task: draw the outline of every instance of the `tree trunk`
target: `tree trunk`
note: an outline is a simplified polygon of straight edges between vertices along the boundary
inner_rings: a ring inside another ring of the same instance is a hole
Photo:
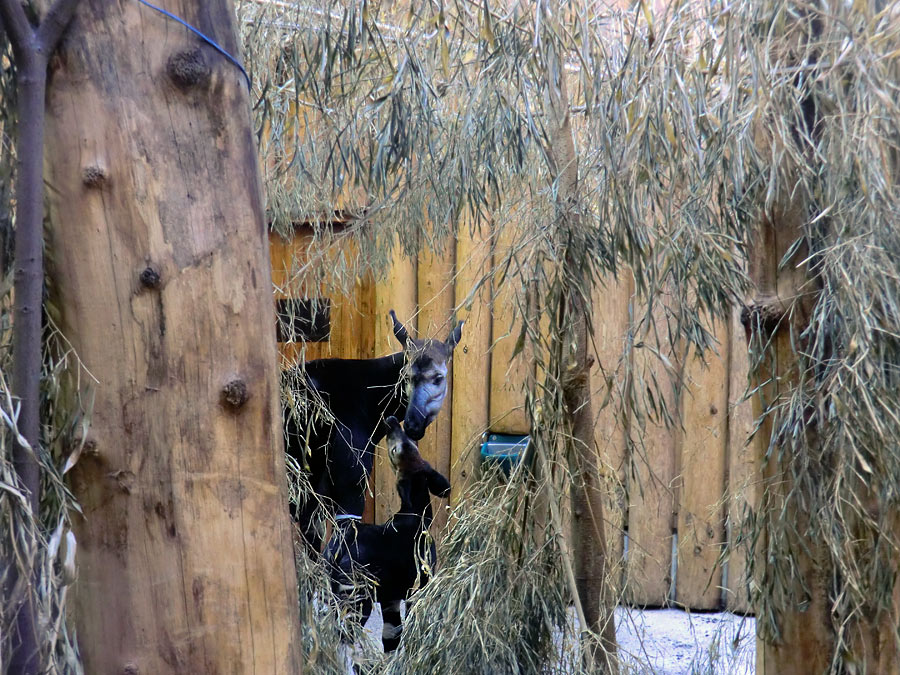
[[[234,64],[174,21],[141,4],[84,0],[50,73],[47,138],[52,227],[48,237],[52,281],[63,329],[94,381],[93,417],[81,457],[70,476],[85,517],[75,517],[78,543],[75,620],[86,673],[299,673],[296,579],[287,504],[278,389],[274,313],[257,157],[252,138],[246,80]],[[238,54],[232,2],[169,1],[165,7],[234,54]]]
[[[552,81],[548,83],[548,109],[551,113],[549,142],[547,148],[557,189],[558,244],[564,250],[565,268],[572,279],[567,285],[558,327],[563,349],[555,350],[565,362],[561,363],[563,395],[571,436],[570,443],[576,478],[572,491],[573,527],[573,553],[577,591],[587,624],[582,630],[589,630],[600,639],[590,644],[593,665],[604,672],[616,672],[616,643],[613,607],[607,593],[608,567],[603,510],[603,500],[594,435],[589,371],[593,362],[588,353],[591,278],[585,244],[576,232],[582,225],[578,211],[578,163],[571,126],[565,72],[554,50],[552,46],[548,50],[548,70]],[[569,352],[569,344],[575,344],[574,353]],[[587,289],[583,296],[578,284]]]
[[[754,417],[759,418],[767,407],[785,405],[796,379],[797,358],[793,345],[803,331],[813,299],[807,294],[802,304],[798,301],[793,310],[788,310],[809,284],[804,266],[797,264],[807,256],[805,248],[796,252],[788,264],[779,267],[780,261],[800,235],[804,212],[796,203],[793,209],[775,211],[760,227],[758,238],[751,249],[750,274],[756,294],[742,316],[746,330],[761,331],[763,340],[754,340],[756,345],[771,339],[768,355],[762,359],[763,366],[754,374],[751,389],[759,387],[759,395],[753,397]],[[797,566],[786,590],[788,609],[778,617],[779,636],[766,635],[757,645],[757,672],[761,675],[799,675],[828,672],[835,646],[828,585],[832,572],[824,543],[806,540],[792,545]],[[801,513],[794,505],[785,507],[786,498],[792,487],[789,449],[775,445],[768,458],[759,458],[763,468],[763,483],[757,506],[758,517],[764,521],[783,518],[795,524],[797,532],[806,532],[806,521],[812,514]],[[781,550],[770,540],[771,532],[765,531],[757,558],[759,574],[771,574],[770,558]],[[772,435],[775,419],[767,414],[760,431],[764,440],[761,447],[765,450]],[[764,577],[758,582],[767,588],[779,581]],[[814,440],[816,430],[809,431]]]
[[[598,459],[594,443],[594,422],[589,379],[590,362],[587,352],[588,335],[584,308],[573,302],[569,308],[577,317],[573,335],[577,345],[573,361],[574,369],[564,385],[564,395],[567,411],[571,416],[571,430],[577,481],[572,487],[573,537],[576,583],[589,627],[599,638],[599,649],[595,649],[593,661],[606,672],[616,672],[616,644],[614,614],[614,604],[607,593],[608,575],[608,561],[603,510],[603,495],[597,463]]]

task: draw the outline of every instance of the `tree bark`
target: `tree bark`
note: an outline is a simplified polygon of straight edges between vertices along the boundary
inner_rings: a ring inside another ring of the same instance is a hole
[[[570,452],[575,468],[576,482],[572,487],[573,539],[576,585],[587,625],[583,629],[591,631],[599,639],[589,644],[594,666],[604,672],[617,672],[614,607],[607,593],[608,567],[603,510],[603,500],[594,435],[589,372],[593,361],[588,352],[591,277],[586,253],[578,244],[577,230],[582,226],[578,209],[578,162],[570,121],[568,94],[564,69],[553,47],[547,49],[549,78],[547,100],[550,113],[550,131],[547,151],[557,191],[558,243],[563,250],[567,273],[576,279],[569,282],[558,318],[561,349],[556,350],[561,360],[563,394],[571,443]],[[576,345],[572,354],[567,347],[571,344]]]
[[[14,253],[13,357],[12,392],[19,405],[18,430],[28,443],[28,447],[16,441],[12,448],[12,465],[26,493],[31,511],[35,519],[39,518],[41,475],[37,457],[40,441],[41,318],[43,279],[42,240],[43,188],[40,157],[43,149],[43,107],[46,79],[46,60],[38,55],[16,61],[22,65],[17,74],[18,117],[19,123],[17,145],[19,149],[17,203],[17,220]],[[15,631],[10,668],[15,672],[32,674],[40,672],[41,654],[33,595],[26,589],[22,596],[11,598],[12,606],[16,606]],[[18,571],[14,560],[7,564],[12,576],[7,587],[13,590],[25,573]],[[31,152],[39,153],[27,159]]]
[[[763,339],[754,341],[757,345],[771,339],[770,353],[762,360],[763,366],[751,375],[754,380],[751,389],[758,388],[759,395],[753,397],[754,417],[759,419],[767,408],[785,404],[796,381],[797,358],[793,345],[804,330],[812,300],[808,293],[802,303],[797,301],[809,284],[805,267],[797,264],[807,256],[805,248],[796,252],[791,261],[781,267],[779,263],[802,232],[803,210],[796,203],[793,208],[776,210],[760,226],[757,239],[751,248],[750,275],[756,294],[741,317],[746,329],[760,332]],[[779,637],[766,636],[757,643],[757,671],[762,675],[796,675],[828,672],[834,651],[835,637],[831,622],[831,604],[828,587],[832,572],[824,542],[806,540],[793,546],[796,568],[784,601],[790,605],[778,618]],[[757,506],[760,520],[785,519],[795,523],[797,533],[806,531],[805,521],[813,514],[800,513],[795,504],[786,507],[786,498],[792,487],[789,449],[777,445],[768,456],[758,458],[764,470]],[[770,572],[770,561],[780,549],[770,542],[771,533],[767,530],[762,535],[757,557],[759,574],[766,575]],[[761,446],[764,452],[769,443],[776,422],[770,414],[765,416],[759,432],[764,440]],[[764,588],[775,584],[764,577],[758,580]],[[815,438],[815,430],[809,430],[811,437]]]
[[[78,542],[75,620],[86,673],[296,673],[300,671],[296,577],[287,504],[278,389],[274,310],[258,164],[252,136],[246,81],[234,64],[174,21],[138,3],[84,0],[59,57],[51,65],[47,131],[51,218],[48,246],[52,259],[51,277],[62,316],[62,329],[95,381],[92,421],[80,459],[69,475],[85,516],[74,520]],[[164,8],[187,21],[236,56],[239,52],[231,2],[168,0]]]

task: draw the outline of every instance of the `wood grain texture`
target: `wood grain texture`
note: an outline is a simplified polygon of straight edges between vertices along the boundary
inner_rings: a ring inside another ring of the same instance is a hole
[[[515,223],[508,223],[495,232],[494,275],[492,294],[492,333],[490,379],[491,385],[489,410],[491,431],[499,433],[526,434],[531,430],[525,405],[525,392],[529,371],[533,368],[532,361],[528,356],[529,351],[528,340],[522,352],[513,359],[520,326],[516,317],[515,304],[521,300],[524,289],[513,282],[515,272],[505,276],[497,270],[502,270],[510,247],[514,245],[517,234]]]
[[[660,417],[655,419],[645,417],[633,419],[630,425],[632,456],[627,479],[628,501],[628,548],[626,566],[626,599],[636,605],[659,606],[668,604],[672,580],[671,574],[673,517],[675,506],[674,487],[675,475],[675,434],[673,428],[667,428]],[[677,410],[676,392],[672,383],[677,374],[677,360],[668,345],[658,343],[654,335],[641,334],[635,337],[636,342],[645,342],[664,355],[669,361],[668,367],[646,347],[636,349],[634,355],[634,386],[639,396],[643,397],[654,377],[660,385],[660,393],[673,416]],[[664,325],[662,318],[663,308],[659,307],[657,317],[660,326]]]
[[[469,298],[472,306],[464,306],[459,316],[466,321],[460,343],[454,353],[452,417],[451,422],[451,505],[455,505],[478,470],[480,462],[480,448],[482,435],[488,428],[489,419],[491,315],[489,282],[473,294],[476,284],[489,272],[491,264],[491,237],[487,229],[473,232],[463,225],[459,231],[456,252],[457,267],[456,290],[457,303],[463,303]]]
[[[786,405],[797,379],[797,359],[793,350],[791,330],[798,334],[804,329],[809,307],[804,307],[804,300],[810,304],[814,298],[802,292],[808,283],[806,267],[800,263],[808,254],[802,245],[787,264],[780,264],[798,237],[805,219],[804,205],[799,201],[786,208],[775,208],[759,226],[756,239],[750,249],[749,271],[755,294],[751,304],[789,307],[797,300],[789,320],[771,336],[772,347],[754,377],[753,415],[758,419],[769,406]],[[788,608],[779,615],[779,639],[759,640],[757,646],[757,672],[761,675],[787,675],[827,672],[835,646],[829,590],[833,571],[824,542],[805,539],[795,550],[793,593],[809,601]],[[762,482],[758,493],[757,512],[764,522],[788,517],[798,532],[805,532],[805,522],[811,515],[786,502],[792,486],[789,450],[775,447],[776,453],[766,461],[760,456]],[[770,543],[770,534],[764,530],[761,535],[756,568],[764,575],[771,556],[779,553],[778,545]],[[773,415],[766,415],[759,432],[764,440],[758,448],[765,453],[773,433]],[[816,429],[808,429],[807,434],[814,435]],[[765,584],[768,580],[761,578],[758,583]]]
[[[762,441],[759,435],[751,436],[754,424],[754,418],[751,401],[744,398],[748,388],[749,361],[744,329],[740,322],[740,308],[733,308],[730,329],[731,347],[729,351],[729,408],[727,456],[727,485],[728,493],[726,531],[728,542],[728,572],[725,593],[726,608],[730,611],[743,613],[751,611],[749,589],[747,549],[749,533],[744,531],[743,522],[748,510],[757,503],[760,477],[762,451],[759,445]]]
[[[595,412],[594,438],[598,454],[598,463],[606,497],[604,504],[609,572],[617,596],[620,589],[624,565],[624,540],[626,520],[626,493],[627,410],[620,410],[618,396],[623,392],[628,364],[624,359],[631,358],[626,348],[630,323],[629,309],[633,283],[630,273],[624,272],[618,280],[611,279],[595,288],[593,294],[593,338],[591,351],[597,362],[591,370],[591,388]]]
[[[305,359],[332,358],[365,359],[375,356],[375,285],[370,277],[355,277],[347,293],[334,288],[332,284],[325,282],[311,286],[302,278],[302,271],[311,264],[333,268],[340,264],[343,269],[347,267],[339,258],[351,258],[357,255],[358,247],[352,239],[327,244],[315,241],[311,231],[301,226],[289,240],[274,232],[269,234],[271,267],[276,300],[292,298],[327,300],[330,304],[330,332],[327,340],[319,342],[305,342],[301,339],[278,343],[282,368],[292,367]]]
[[[453,326],[452,316],[455,303],[455,240],[448,238],[437,252],[425,250],[418,255],[418,325],[420,338],[446,339]],[[424,436],[419,442],[420,454],[437,470],[449,478],[451,465],[453,380],[454,366],[451,362],[448,372],[448,391],[441,410],[436,419],[429,425]],[[431,531],[437,538],[443,533],[448,517],[448,501],[433,497],[434,519]]]
[[[279,404],[274,316],[266,231],[246,83],[237,69],[182,28],[140,4],[84,0],[54,66],[48,100],[48,181],[51,185],[48,242],[64,332],[94,378],[94,411],[89,438],[93,447],[72,470],[72,487],[85,513],[75,520],[78,542],[75,618],[86,673],[300,672],[296,579],[287,504]],[[169,2],[165,6],[237,54],[233,7],[227,2]],[[223,399],[224,386],[242,380],[248,395],[243,405],[230,406]],[[159,285],[148,288],[138,280],[148,266],[159,274]]]
[[[388,313],[390,309],[394,309],[398,318],[412,334],[416,333],[417,280],[416,262],[404,256],[399,247],[395,245],[392,263],[385,278],[377,282],[375,289],[375,318],[374,322],[375,350],[377,357],[399,351],[400,346],[393,334],[392,325]],[[375,457],[372,484],[375,497],[375,521],[380,523],[385,521],[399,506],[400,502],[396,492],[396,479],[387,454],[386,445],[383,440],[378,446]]]
[[[678,604],[694,609],[719,609],[721,602],[722,569],[717,564],[724,543],[725,473],[728,399],[729,325],[716,322],[713,335],[718,339],[718,353],[707,353],[702,360],[691,354],[684,365],[684,388],[682,394],[683,427],[677,437],[680,456],[681,488],[679,492],[677,566],[675,598]]]

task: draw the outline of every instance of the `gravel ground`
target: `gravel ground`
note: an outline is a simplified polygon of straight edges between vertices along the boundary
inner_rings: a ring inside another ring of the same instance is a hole
[[[755,620],[751,617],[743,617],[728,613],[691,613],[676,609],[646,610],[618,608],[616,614],[617,636],[623,675],[755,675]],[[365,628],[375,640],[380,642],[381,615],[377,605]]]

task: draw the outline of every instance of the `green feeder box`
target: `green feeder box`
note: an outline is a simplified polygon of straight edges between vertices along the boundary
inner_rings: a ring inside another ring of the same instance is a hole
[[[499,466],[503,473],[508,477],[519,462],[526,461],[527,452],[531,438],[527,435],[515,435],[491,433],[486,438],[481,447],[481,453],[482,463]]]

